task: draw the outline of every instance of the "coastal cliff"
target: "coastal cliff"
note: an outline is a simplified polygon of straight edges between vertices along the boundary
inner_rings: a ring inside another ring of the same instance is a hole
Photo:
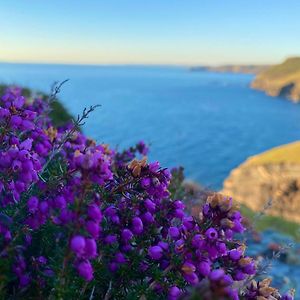
[[[245,205],[252,210],[257,212],[262,211],[269,201],[270,204],[265,213],[274,216],[278,216],[286,220],[300,223],[300,142],[296,142],[290,144],[274,148],[261,154],[251,157],[238,167],[231,172],[228,178],[224,181],[224,185],[222,193],[232,196],[238,202]]]
[[[300,57],[293,57],[289,58],[282,63],[271,67],[259,73],[251,84],[251,87],[255,89],[264,91],[267,95],[274,96],[279,96],[287,98],[292,101],[296,102],[300,102]]]

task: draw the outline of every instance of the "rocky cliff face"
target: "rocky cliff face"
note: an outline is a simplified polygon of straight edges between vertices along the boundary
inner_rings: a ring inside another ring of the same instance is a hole
[[[278,81],[270,80],[267,79],[263,77],[258,77],[251,83],[251,87],[255,89],[263,91],[268,95],[274,97],[284,97],[294,102],[299,102],[300,100],[300,83],[297,82],[299,81],[289,82],[285,82],[283,83]]]
[[[232,196],[237,201],[244,204],[255,211],[262,211],[269,201],[271,203],[266,212],[268,214],[281,217],[287,220],[300,223],[300,162],[296,161],[289,161],[279,160],[277,163],[274,157],[270,160],[260,159],[259,155],[250,158],[244,163],[237,168],[233,170],[229,176],[225,181],[222,193]],[[263,156],[269,156],[272,150],[261,155]],[[291,144],[293,148],[296,144]],[[289,147],[289,145],[283,147]]]

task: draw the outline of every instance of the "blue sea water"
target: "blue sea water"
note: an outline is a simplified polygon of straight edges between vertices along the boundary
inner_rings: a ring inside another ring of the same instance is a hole
[[[91,116],[84,127],[84,132],[99,142],[109,143],[122,149],[142,139],[151,144],[151,159],[160,161],[163,166],[171,167],[182,165],[188,178],[215,189],[221,188],[223,181],[232,169],[242,163],[246,158],[275,146],[294,141],[300,138],[300,106],[283,99],[268,97],[261,92],[249,89],[253,75],[221,73],[191,72],[186,68],[180,67],[126,66],[80,66],[58,65],[8,64],[0,64],[0,83],[18,84],[47,92],[54,81],[59,81],[69,78],[69,82],[65,84],[59,97],[70,112],[75,115],[81,112],[84,107],[95,104],[102,104]]]

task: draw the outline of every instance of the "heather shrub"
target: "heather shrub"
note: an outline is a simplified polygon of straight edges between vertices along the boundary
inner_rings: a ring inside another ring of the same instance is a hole
[[[239,238],[245,229],[242,223],[242,216],[230,197],[212,193],[205,202],[197,219],[186,212],[183,200],[184,192],[181,185],[183,178],[182,172],[175,169],[171,172],[156,162],[148,162],[146,156],[149,148],[142,142],[122,152],[118,152],[106,145],[98,145],[78,130],[94,107],[85,110],[73,123],[55,127],[50,117],[52,95],[48,100],[39,98],[29,101],[18,88],[7,88],[1,96],[0,106],[0,295],[4,299],[175,299],[292,299],[291,295],[280,295],[278,291],[270,286],[270,280],[256,281],[257,263],[245,254],[246,245]]]

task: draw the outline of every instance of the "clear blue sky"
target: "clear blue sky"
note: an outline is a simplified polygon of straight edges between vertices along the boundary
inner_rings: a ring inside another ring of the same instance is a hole
[[[125,63],[148,64],[213,64],[236,63],[276,63],[288,56],[300,55],[300,0],[294,0],[149,0],[48,0],[0,0],[0,61],[25,62],[121,64]]]

